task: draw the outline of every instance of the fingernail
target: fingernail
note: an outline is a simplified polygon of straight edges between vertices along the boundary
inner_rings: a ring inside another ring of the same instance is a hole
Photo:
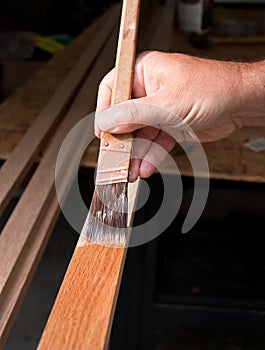
[[[135,159],[134,157],[131,161],[130,167],[129,178],[129,182],[133,182],[137,180],[139,173],[139,168],[141,160],[139,159]]]

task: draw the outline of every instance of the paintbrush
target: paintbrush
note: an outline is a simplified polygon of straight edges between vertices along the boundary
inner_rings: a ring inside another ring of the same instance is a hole
[[[101,137],[96,179],[95,184],[95,189],[92,200],[86,223],[86,230],[85,235],[90,242],[100,244],[120,246],[124,246],[128,238],[126,234],[127,228],[128,194],[127,196],[130,161],[132,145],[132,134],[116,135],[102,132]],[[124,0],[123,2],[118,44],[116,57],[114,85],[112,91],[112,98],[111,105],[115,104],[131,99],[135,60],[137,31],[140,5],[140,0]]]

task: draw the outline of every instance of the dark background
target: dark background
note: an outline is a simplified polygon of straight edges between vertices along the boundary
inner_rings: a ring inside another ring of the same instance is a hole
[[[74,35],[78,33],[82,28],[90,23],[92,19],[96,17],[106,10],[110,5],[112,3],[116,2],[116,0],[66,0],[27,0],[23,1],[15,0],[9,1],[1,1],[0,8],[0,31],[7,30],[28,30],[37,32],[45,35],[63,32]]]

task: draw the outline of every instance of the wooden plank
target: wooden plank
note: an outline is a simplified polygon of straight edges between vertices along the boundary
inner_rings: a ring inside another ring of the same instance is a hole
[[[265,137],[265,128],[260,128],[252,127],[240,129],[234,132],[233,135],[223,140],[203,144],[203,148],[205,152],[209,164],[210,174],[210,178],[240,181],[259,182],[265,182],[264,170],[265,158],[265,152],[256,152],[246,147],[245,143],[251,140]],[[175,149],[173,152],[173,156],[177,161],[179,169],[180,167],[182,175],[193,176],[193,172],[189,161],[185,153]],[[166,161],[162,164],[161,168],[164,173],[172,174],[173,173],[171,165]],[[191,147],[190,152],[195,152],[195,148]],[[209,176],[207,174],[200,174],[203,176]]]
[[[41,222],[35,227],[36,235],[34,235],[30,241],[30,245],[23,255],[23,262],[12,271],[12,278],[9,282],[8,287],[8,291],[4,294],[4,301],[0,301],[0,349],[2,349],[10,331],[13,323],[23,301],[31,281],[38,266],[38,264],[45,248],[59,213],[58,202],[55,195],[50,201],[45,214],[42,218]]]
[[[33,176],[0,236],[0,258],[1,264],[0,287],[0,348],[10,329],[15,314],[27,287],[29,281],[36,266],[35,261],[38,261],[41,254],[46,244],[50,229],[48,231],[42,227],[47,226],[49,222],[53,223],[58,211],[58,203],[54,205],[55,192],[54,183],[55,166],[58,152],[63,141],[68,132],[80,119],[88,113],[93,111],[95,107],[97,91],[97,87],[101,79],[113,65],[116,39],[116,30],[114,30],[107,44],[102,51],[86,81],[65,118],[59,127],[52,141],[41,162]],[[65,186],[67,187],[73,171],[70,161],[67,171],[67,178],[65,179]],[[117,26],[118,18],[118,11],[115,17],[111,15],[112,24]],[[73,153],[77,150],[73,147]],[[83,135],[84,139],[88,136]]]
[[[117,285],[120,282],[125,255],[125,250],[121,248],[109,248],[105,246],[89,244],[86,240],[80,239],[72,257],[71,262],[66,274],[47,324],[41,339],[38,349],[47,349],[51,347],[55,350],[66,348],[73,349],[80,349],[85,348],[93,350],[106,349],[109,335],[109,326],[113,317],[113,308],[118,292]]]
[[[65,348],[74,349],[80,349],[84,348],[94,350],[107,349],[120,285],[127,249],[111,247],[100,245],[90,244],[82,235],[79,240],[50,315],[37,350],[47,349],[51,348],[55,350],[60,350]],[[137,181],[129,186],[129,194],[131,210],[129,214],[128,222],[128,226],[132,227],[134,208],[138,193],[139,185],[139,181]],[[86,223],[83,229],[86,230]]]
[[[89,44],[87,48],[71,71],[58,88],[48,103],[41,112],[30,128],[0,170],[0,214],[2,213],[10,199],[26,175],[28,170],[36,158],[46,138],[58,121],[63,115],[66,109],[87,72],[91,66],[108,37],[113,27],[113,17],[119,8],[115,5],[105,24]]]

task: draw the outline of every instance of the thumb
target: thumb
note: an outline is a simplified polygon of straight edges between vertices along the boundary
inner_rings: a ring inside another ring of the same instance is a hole
[[[135,131],[147,125],[157,127],[162,123],[167,123],[167,121],[171,119],[173,113],[153,104],[155,100],[158,104],[158,100],[154,95],[151,96],[140,98],[136,100],[131,100],[114,105],[107,109],[96,112],[95,123],[95,132],[98,137],[101,131],[108,132],[115,134],[121,134]]]

